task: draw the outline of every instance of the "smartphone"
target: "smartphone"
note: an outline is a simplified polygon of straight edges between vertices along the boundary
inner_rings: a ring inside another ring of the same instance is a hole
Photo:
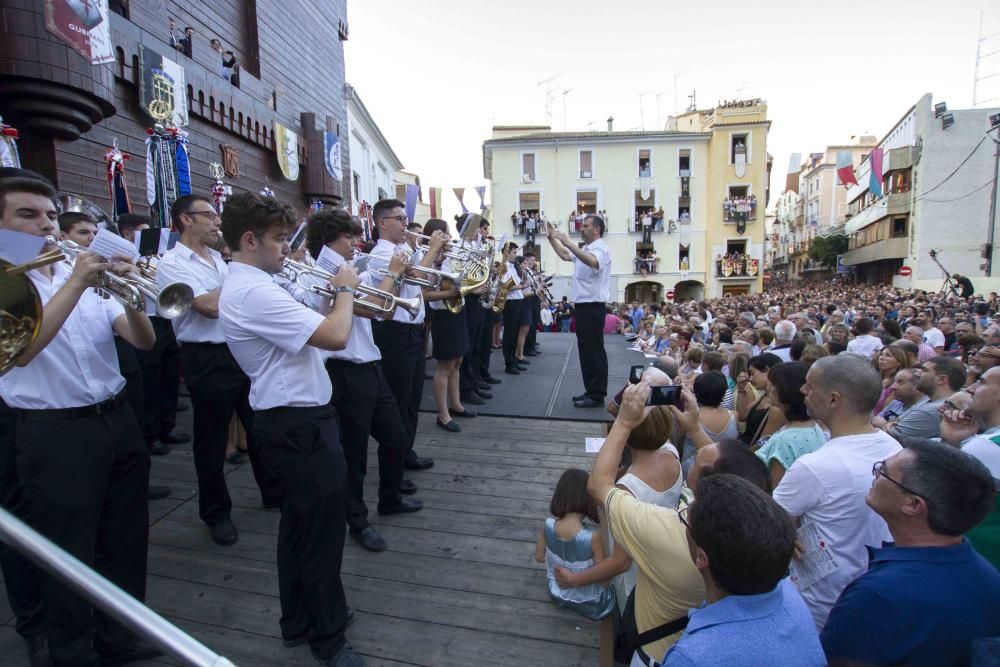
[[[677,385],[672,386],[652,387],[650,396],[647,402],[647,406],[655,406],[674,405],[683,411],[684,407],[682,393],[682,387]]]
[[[641,381],[641,377],[646,367],[642,365],[631,366],[630,372],[629,379],[630,384],[637,384]]]

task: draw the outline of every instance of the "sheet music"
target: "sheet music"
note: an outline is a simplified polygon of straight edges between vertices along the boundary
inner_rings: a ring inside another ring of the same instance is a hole
[[[10,230],[0,229],[0,259],[15,265],[26,263],[37,257],[45,243],[45,238],[38,236]]]
[[[133,261],[139,259],[139,252],[135,244],[105,229],[100,229],[96,235],[88,250],[96,254],[109,260],[116,256],[123,256],[128,258]]]
[[[598,453],[602,447],[606,439],[607,438],[590,437],[585,438],[585,451],[588,453]]]
[[[838,569],[838,564],[829,550],[829,544],[821,535],[815,523],[810,522],[801,526],[797,532],[797,538],[803,550],[803,558],[792,558],[789,568],[791,578],[798,588],[802,590],[809,587]]]

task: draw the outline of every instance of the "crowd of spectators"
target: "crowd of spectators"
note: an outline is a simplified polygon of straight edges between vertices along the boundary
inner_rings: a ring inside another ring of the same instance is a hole
[[[1000,386],[1000,303],[995,295],[955,298],[895,288],[835,282],[803,286],[783,285],[762,293],[675,304],[610,304],[608,317],[625,344],[656,356],[637,382],[626,385],[607,406],[615,418],[585,483],[594,505],[572,516],[559,538],[571,539],[597,507],[609,538],[574,562],[555,560],[543,529],[535,557],[546,562],[552,596],[572,600],[576,590],[586,591],[591,619],[618,613],[615,660],[634,665],[749,665],[896,664],[919,665],[995,664],[1000,646]],[[666,406],[648,404],[655,387],[669,387],[680,400]],[[556,304],[559,313],[571,313],[571,303]],[[587,545],[601,541],[588,531]]]

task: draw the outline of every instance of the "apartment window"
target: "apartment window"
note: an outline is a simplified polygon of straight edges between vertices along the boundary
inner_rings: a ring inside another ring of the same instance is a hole
[[[651,177],[651,149],[640,149],[638,152],[638,165],[639,177]]]
[[[741,255],[746,253],[747,244],[746,240],[728,240],[727,243],[726,254],[731,256],[732,255],[737,254]]]
[[[682,176],[680,180],[681,180],[681,197],[686,198],[690,198],[690,177]]]
[[[360,182],[359,176],[357,172],[352,172],[353,191],[355,202],[361,202],[360,191]]]
[[[405,202],[406,198],[406,184],[396,184],[395,189],[395,197],[397,200]]]
[[[540,192],[524,192],[518,194],[519,200],[518,210],[526,215],[537,214],[540,212]]]
[[[593,152],[589,150],[581,150],[579,153],[579,178],[584,179],[589,179],[593,177]]]
[[[678,165],[679,175],[682,177],[686,177],[690,176],[690,149],[680,149],[678,155]]]
[[[907,237],[907,218],[903,217],[898,218],[894,218],[892,222],[892,237],[896,238]]]
[[[690,264],[690,246],[686,247],[678,245],[678,266],[681,271],[685,271],[689,270]]]
[[[582,215],[597,214],[597,191],[593,190],[577,191],[577,211]]]
[[[532,182],[536,180],[536,162],[534,153],[524,153],[522,156],[522,179],[527,182]]]
[[[749,155],[747,142],[748,140],[748,135],[744,133],[745,134],[735,134],[731,136],[730,158],[730,162],[734,164],[736,161],[737,146],[742,145],[747,152],[747,161],[749,164]]]

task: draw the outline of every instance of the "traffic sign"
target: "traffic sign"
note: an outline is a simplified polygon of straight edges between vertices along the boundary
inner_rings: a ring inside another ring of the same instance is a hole
[[[675,294],[674,290],[668,290],[666,293],[666,298],[669,300],[673,300],[675,296]]]
[[[898,272],[900,276],[904,277],[908,277],[912,275],[912,268],[908,266],[901,266]]]

